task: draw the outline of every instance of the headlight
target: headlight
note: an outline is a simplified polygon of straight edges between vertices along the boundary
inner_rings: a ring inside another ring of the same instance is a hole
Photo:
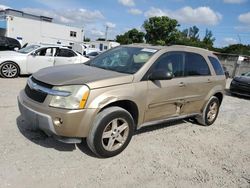
[[[57,86],[53,87],[53,90],[59,91],[66,92],[70,93],[69,96],[53,96],[51,101],[50,104],[51,107],[55,107],[69,109],[83,109],[85,106],[89,93],[89,88],[85,85],[72,85],[70,86]]]

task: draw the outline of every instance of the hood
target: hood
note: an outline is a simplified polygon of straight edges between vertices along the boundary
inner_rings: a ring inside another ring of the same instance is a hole
[[[248,76],[238,76],[240,77],[235,77],[234,80],[238,82],[249,84],[250,82],[250,77]]]
[[[86,84],[92,89],[103,87],[128,83],[131,83],[133,80],[133,75],[125,74],[107,70],[102,69],[90,66],[83,64],[73,64],[71,65],[66,65],[46,68],[40,70],[32,75],[34,78],[42,82],[53,85],[79,85]]]
[[[0,58],[3,57],[9,57],[10,59],[10,57],[23,56],[28,54],[24,54],[14,51],[0,51]]]

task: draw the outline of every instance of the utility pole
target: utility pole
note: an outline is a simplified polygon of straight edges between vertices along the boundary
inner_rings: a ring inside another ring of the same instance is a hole
[[[109,29],[108,25],[106,25],[105,36],[105,41],[107,41],[108,33],[108,29]]]
[[[188,40],[190,37],[190,28],[191,30],[190,26],[188,29],[187,36]]]

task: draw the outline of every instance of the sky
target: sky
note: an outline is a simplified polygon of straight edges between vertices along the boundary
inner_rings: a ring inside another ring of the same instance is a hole
[[[177,20],[180,25],[179,29],[181,30],[196,25],[200,30],[200,37],[204,37],[206,29],[211,30],[215,38],[215,47],[223,47],[232,44],[240,43],[245,44],[250,44],[250,0],[0,0],[0,9],[10,8],[20,10],[31,14],[47,16],[53,18],[55,22],[78,27],[83,27],[85,31],[85,36],[90,38],[93,40],[97,38],[104,38],[106,25],[108,28],[108,39],[114,39],[116,35],[121,34],[133,28],[143,31],[142,25],[144,21],[153,16],[167,16]]]

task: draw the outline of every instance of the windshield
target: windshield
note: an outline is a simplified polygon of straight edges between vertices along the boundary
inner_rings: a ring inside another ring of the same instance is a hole
[[[146,48],[132,47],[125,47],[119,46],[121,47],[114,48],[106,52],[99,55],[95,58],[88,62],[87,65],[96,67],[109,70],[116,71],[118,72],[131,74],[136,73],[148,60],[157,50],[153,49]]]
[[[249,77],[250,77],[250,72],[248,72],[243,75]]]
[[[18,51],[18,52],[26,54],[40,47],[39,45],[32,45],[28,46],[19,50]]]

